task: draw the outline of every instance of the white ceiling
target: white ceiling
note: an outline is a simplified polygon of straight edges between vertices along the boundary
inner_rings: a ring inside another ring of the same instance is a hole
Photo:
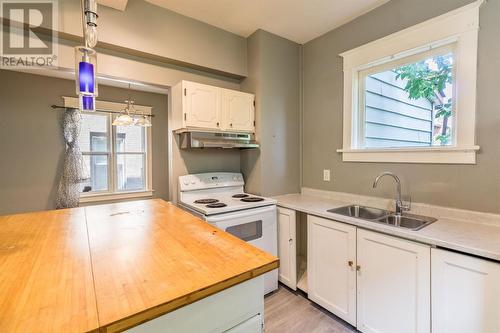
[[[247,37],[259,28],[302,44],[311,40],[385,3],[390,0],[145,0],[151,3],[215,26],[242,36]]]
[[[128,0],[97,0],[98,5],[102,5],[106,6],[123,11],[125,10],[128,2]]]

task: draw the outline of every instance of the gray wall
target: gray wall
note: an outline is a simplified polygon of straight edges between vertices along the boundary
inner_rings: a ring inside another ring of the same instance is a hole
[[[0,215],[21,212],[49,209],[53,209],[65,145],[62,138],[60,122],[62,111],[53,111],[49,105],[62,103],[61,96],[74,96],[74,81],[9,71],[0,70]],[[156,197],[168,199],[167,131],[167,96],[163,95],[137,91],[132,94],[137,104],[152,106],[154,115],[152,131],[153,149],[153,187]],[[122,102],[127,96],[127,90],[101,85],[99,89],[100,99],[111,101]]]
[[[172,147],[172,156],[168,157],[172,159],[172,172],[171,201],[177,202],[178,198],[178,177],[182,175],[197,173],[216,172],[240,172],[240,154],[239,150],[234,149],[190,149],[188,150],[180,148],[178,135],[172,135],[173,144]]]
[[[242,90],[256,94],[256,136],[261,145],[260,150],[251,150],[243,151],[241,155],[241,168],[246,180],[246,191],[263,195],[274,195],[298,192],[300,188],[300,56],[301,45],[295,43],[262,30],[258,30],[248,38],[248,77],[241,83]]]
[[[126,11],[122,12],[105,6],[98,6],[99,22],[99,41],[157,56],[163,57],[238,75],[246,76],[246,42],[245,38],[213,26],[162,8],[141,0],[129,0]],[[74,0],[59,1],[60,22],[59,31],[76,36],[82,36],[80,1]]]
[[[388,197],[394,197],[394,185],[388,180],[376,190],[371,189],[371,183],[377,174],[386,170],[392,171],[401,176],[404,184],[403,190],[411,193],[414,201],[481,211],[500,213],[500,139],[499,135],[500,121],[500,107],[498,102],[500,69],[500,0],[489,0],[482,6],[480,18],[478,74],[477,143],[482,148],[477,157],[477,165],[453,165],[358,163],[343,163],[336,149],[342,148],[342,61],[338,54],[471,2],[470,0],[393,0],[341,27],[307,43],[304,47],[304,63],[303,158],[303,186],[327,190]],[[322,169],[332,169],[332,182],[322,182]]]

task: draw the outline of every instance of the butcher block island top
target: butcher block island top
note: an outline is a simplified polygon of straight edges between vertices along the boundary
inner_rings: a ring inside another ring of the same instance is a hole
[[[121,331],[152,319],[267,272],[278,267],[278,259],[160,199],[149,200],[6,216],[0,216],[0,332],[112,332]]]

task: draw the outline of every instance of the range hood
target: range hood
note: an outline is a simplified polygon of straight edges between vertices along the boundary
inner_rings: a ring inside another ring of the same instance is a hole
[[[254,139],[254,135],[246,133],[216,132],[190,130],[188,131],[182,131],[176,132],[179,136],[180,149],[205,148],[213,148],[236,149],[245,149],[258,148],[259,144]]]

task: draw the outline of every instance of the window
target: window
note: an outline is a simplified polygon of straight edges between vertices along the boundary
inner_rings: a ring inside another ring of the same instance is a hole
[[[78,140],[89,179],[80,186],[82,202],[118,199],[122,198],[146,196],[152,195],[151,162],[151,128],[135,126],[111,126],[113,121],[117,114],[97,112],[82,113],[82,125]],[[102,103],[107,103],[101,109],[114,109],[119,110],[125,106],[123,104],[97,101],[97,110]],[[72,103],[78,103],[77,99],[65,97],[65,106],[73,107]]]
[[[452,47],[445,47],[433,52],[427,52],[364,70],[359,72],[360,90],[360,111],[362,122],[359,126],[359,147],[371,148],[417,147],[448,146],[454,142],[453,119],[453,92],[454,88],[453,75],[454,52]]]
[[[344,161],[380,162],[441,163],[475,164],[475,153],[479,148],[474,144],[475,118],[477,39],[480,1],[378,40],[341,54],[344,60],[344,129],[342,153]]]

